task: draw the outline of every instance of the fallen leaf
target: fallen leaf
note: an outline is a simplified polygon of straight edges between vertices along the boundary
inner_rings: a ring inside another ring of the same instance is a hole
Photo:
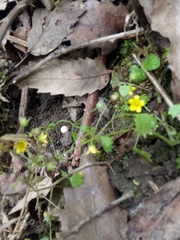
[[[180,45],[179,41],[180,35],[180,29],[179,25],[180,13],[179,11],[180,7],[180,0],[175,1],[165,0],[156,0],[146,1],[140,0],[139,2],[144,8],[145,13],[148,18],[151,22],[151,27],[153,31],[157,31],[163,36],[169,38],[169,39],[171,43],[170,48],[170,52],[168,56],[168,60],[170,65],[170,67],[174,75],[172,83],[172,92],[175,98],[176,102],[180,101],[180,67],[179,69],[180,61]]]
[[[180,219],[179,217],[180,213],[180,177],[176,180],[168,183],[164,185],[160,191],[144,201],[144,206],[131,220],[122,230],[122,236],[127,240],[151,239],[152,240],[160,239],[167,240],[175,240],[179,239],[180,233],[180,227],[179,229]]]
[[[74,60],[72,59],[68,61],[56,59],[52,60],[27,77],[21,82],[17,83],[18,86],[22,88],[22,87],[27,86],[30,88],[37,88],[39,93],[51,93],[51,95],[62,94],[66,96],[80,96],[84,95],[88,93],[90,94],[98,89],[100,90],[104,88],[107,84],[109,80],[109,75],[111,71],[107,70],[104,65],[101,59],[97,58],[93,60],[89,58],[84,59]]]
[[[29,135],[23,134],[7,134],[3,135],[1,138],[0,136],[0,141],[16,141],[23,140],[27,140],[28,136]]]
[[[43,194],[41,195],[47,196],[48,192],[49,194],[51,183],[52,185],[52,178],[48,177],[45,177],[44,179],[35,186],[33,186],[37,191],[32,190],[26,195],[28,196],[24,196],[22,200],[20,200],[14,208],[10,211],[9,215],[14,213],[20,210],[25,206],[23,205],[26,205],[33,199],[37,198],[38,194]],[[45,188],[47,189],[44,189]]]
[[[110,2],[103,2],[95,0],[89,0],[85,2],[86,6],[86,11],[81,17],[78,22],[74,27],[73,32],[66,38],[71,41],[71,45],[75,45],[94,39],[101,37],[106,36],[120,32],[123,30],[126,16],[128,12],[125,6],[121,3],[117,6],[116,6]],[[94,44],[91,48],[102,48],[102,55],[106,55],[113,51],[117,46],[118,41],[114,42],[108,42],[101,44]]]
[[[21,159],[19,155],[16,155],[12,153],[10,153],[11,157],[12,157],[11,160],[11,164],[13,172],[14,173],[19,173],[24,166],[25,166],[25,162]]]
[[[49,11],[46,9],[35,9],[32,19],[32,28],[29,32],[28,39],[28,51],[32,54],[36,56],[43,55],[47,54],[52,51],[60,45],[63,39],[69,35],[73,30],[71,27],[77,22],[79,17],[85,10],[80,5],[78,6],[70,1],[65,0],[61,0],[61,4],[60,6],[61,10],[53,11]]]
[[[5,9],[7,5],[7,3],[12,2],[14,2],[14,0],[7,0],[9,1],[4,0],[0,0],[0,10],[5,10]]]
[[[70,230],[74,227],[81,221],[88,218],[92,214],[99,209],[107,205],[115,200],[114,189],[110,186],[107,173],[107,167],[93,166],[83,170],[82,172],[85,184],[76,189],[70,188],[65,188],[64,191],[65,205],[65,209],[59,211],[59,219],[61,222],[61,228],[62,234],[60,233],[57,235],[58,239],[64,239],[63,236]],[[80,240],[102,239],[121,240],[120,227],[124,225],[126,221],[126,210],[121,210],[118,206],[109,211],[104,213],[97,218],[91,220],[81,227],[77,233],[72,234],[65,239]],[[81,165],[94,162],[93,156],[83,154],[81,157]]]
[[[16,174],[12,173],[4,173],[0,175],[0,190],[1,194],[13,194],[17,193],[22,194],[24,193],[27,186],[26,184],[22,182],[22,179],[24,175],[24,173],[18,174],[18,177]]]

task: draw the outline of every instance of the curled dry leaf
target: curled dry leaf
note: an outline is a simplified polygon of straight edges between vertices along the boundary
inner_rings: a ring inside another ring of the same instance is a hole
[[[174,82],[172,81],[173,86],[172,91],[176,101],[180,101],[180,67],[179,69],[180,63],[180,41],[179,43],[180,35],[180,28],[179,24],[180,14],[179,8],[180,10],[180,0],[173,1],[169,0],[153,0],[147,1],[139,0],[140,3],[144,8],[145,13],[150,21],[152,30],[157,31],[163,36],[169,38],[169,39],[171,43],[170,49],[170,53],[168,57],[168,60],[171,68],[174,74]]]
[[[27,86],[30,88],[37,88],[38,92],[45,93],[50,93],[53,95],[59,94],[63,94],[66,96],[76,96],[76,95],[80,96],[84,95],[88,93],[90,94],[98,89],[100,90],[106,86],[109,80],[109,75],[111,71],[107,70],[103,64],[102,60],[100,58],[92,59],[87,58],[85,59],[74,60],[72,59],[68,61],[56,59],[52,60],[27,77],[21,82],[17,83],[18,86],[22,88],[22,87]]]
[[[24,177],[24,173],[18,174],[18,176],[14,173],[4,173],[0,175],[0,190],[1,194],[16,194],[14,193],[24,194],[27,186],[26,184],[22,182],[22,178]]]
[[[81,221],[88,217],[96,211],[110,203],[115,200],[114,189],[110,186],[108,177],[107,172],[107,167],[102,167],[95,165],[97,166],[92,166],[83,170],[84,185],[81,186],[75,189],[71,188],[65,188],[64,191],[65,205],[65,209],[59,211],[58,215],[61,222],[61,228],[62,234],[58,234],[58,239],[63,239],[64,235],[74,227]],[[117,206],[109,211],[104,213],[97,218],[93,219],[80,228],[76,234],[73,234],[64,239],[80,240],[103,239],[120,240],[122,239],[119,230],[121,226],[125,225],[126,221],[126,211],[122,210]],[[89,164],[94,162],[93,156],[83,154],[81,157],[81,165]],[[57,209],[56,212],[57,215]]]
[[[179,217],[180,213],[180,177],[176,180],[168,183],[164,185],[160,191],[144,201],[144,208],[141,209],[136,216],[134,216],[131,220],[122,230],[122,234],[125,240],[130,240],[149,239],[154,240],[158,239],[169,240],[175,240],[179,239],[180,233],[180,227],[179,229],[180,219]]]
[[[66,0],[61,0],[61,10],[53,11],[49,11],[46,9],[35,9],[32,19],[32,28],[29,33],[28,40],[28,51],[32,54],[36,56],[43,55],[47,54],[52,51],[60,45],[63,39],[69,35],[73,31],[71,27],[78,21],[78,17],[85,11],[80,5],[78,6]]]
[[[123,30],[126,16],[128,12],[125,6],[120,3],[119,6],[116,6],[110,2],[103,2],[95,0],[89,0],[85,2],[86,6],[86,11],[81,17],[76,25],[75,24],[74,30],[68,37],[72,45],[80,44],[81,43],[94,39],[101,37],[106,36],[120,32]],[[117,42],[105,42],[107,43],[93,45],[92,48],[101,48],[104,55],[108,54],[114,50],[117,46]]]
[[[26,195],[28,196],[24,196],[22,200],[18,202],[16,206],[13,208],[9,214],[12,214],[20,210],[25,206],[33,199],[35,199],[38,195],[39,194],[43,194],[41,195],[47,196],[48,192],[49,194],[51,183],[52,185],[52,179],[49,177],[45,177],[44,179],[35,186],[33,186],[36,191],[32,190],[30,190],[28,194]]]

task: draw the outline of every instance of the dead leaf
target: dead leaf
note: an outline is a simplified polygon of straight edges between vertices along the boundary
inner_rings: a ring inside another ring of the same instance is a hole
[[[49,11],[46,9],[35,9],[32,19],[32,28],[29,32],[28,39],[28,51],[32,54],[36,56],[43,55],[47,54],[52,51],[60,45],[63,39],[69,35],[73,30],[71,27],[78,21],[78,17],[85,11],[80,5],[78,6],[66,0],[61,0],[61,4],[60,6],[61,10],[53,11]]]
[[[61,222],[61,231],[65,234],[79,223],[80,221],[85,219],[99,209],[105,206],[111,202],[115,200],[114,189],[110,186],[107,173],[107,167],[93,166],[83,170],[84,185],[83,185],[76,189],[70,188],[65,188],[64,191],[65,205],[65,209],[59,211],[59,218]],[[126,220],[126,211],[121,210],[119,207],[116,207],[110,211],[104,213],[100,216],[88,222],[83,226],[79,230],[76,234],[73,234],[65,239],[80,240],[105,239],[118,240],[122,240],[121,235],[119,231],[120,227],[125,224]],[[93,156],[88,156],[84,154],[81,157],[81,165],[94,162]],[[63,235],[59,234],[57,239],[63,239]]]
[[[27,186],[26,184],[21,181],[23,180],[21,180],[24,175],[24,173],[19,174],[17,175],[13,173],[4,173],[0,175],[0,190],[1,194],[13,194],[17,193],[22,194],[24,193]]]
[[[12,157],[11,160],[11,164],[13,172],[14,173],[19,173],[24,166],[25,166],[25,162],[21,159],[19,155],[16,155],[12,153],[10,153],[11,157]]]
[[[7,0],[9,1],[4,0],[0,0],[0,10],[5,10],[5,9],[7,5],[7,3],[12,2],[14,2],[14,0]]]
[[[109,2],[103,2],[95,0],[89,0],[85,2],[86,6],[86,11],[81,17],[76,25],[75,24],[74,31],[66,38],[70,40],[72,45],[80,44],[81,43],[94,39],[101,37],[106,36],[120,32],[123,30],[126,16],[128,12],[125,6],[121,3],[117,6]],[[93,45],[92,48],[102,48],[102,54],[106,55],[108,54],[117,47],[117,41],[112,43],[110,42],[105,42],[107,43]]]
[[[109,80],[109,75],[111,71],[107,70],[104,65],[101,59],[97,58],[93,60],[88,58],[84,59],[74,60],[73,59],[69,60],[70,61],[54,59],[49,62],[41,67],[36,71],[27,77],[21,82],[17,83],[18,86],[22,88],[22,87],[27,86],[30,88],[37,88],[39,93],[51,93],[51,95],[62,94],[66,96],[74,96],[78,95],[80,96],[84,95],[88,93],[90,94],[98,89],[100,90],[104,88],[107,84]]]
[[[2,142],[7,141],[16,141],[23,140],[27,140],[28,136],[29,135],[23,134],[7,134],[3,135],[1,138],[0,136],[0,141],[4,141]]]
[[[155,0],[147,1],[139,0],[140,3],[144,8],[145,13],[150,20],[151,22],[151,26],[152,30],[157,31],[163,36],[169,38],[170,42],[171,42],[170,49],[170,53],[168,57],[168,59],[171,69],[173,72],[175,77],[173,78],[174,82],[172,82],[174,86],[172,90],[173,94],[174,96],[175,94],[176,101],[180,100],[180,67],[179,69],[180,63],[180,44],[179,40],[180,36],[180,28],[179,24],[180,14],[179,10],[180,8],[180,0],[175,1],[167,0]]]
[[[158,239],[165,240],[175,240],[179,239],[180,233],[180,227],[179,229],[180,219],[179,217],[180,213],[180,177],[176,180],[168,183],[164,185],[160,191],[144,201],[144,208],[140,210],[137,215],[133,217],[129,223],[123,228],[122,232],[124,239],[129,240],[149,239],[154,240]]]
[[[26,195],[28,196],[24,196],[22,200],[20,200],[17,204],[11,211],[9,214],[9,215],[14,213],[20,210],[25,206],[23,205],[27,205],[32,199],[37,198],[38,194],[38,193],[43,195],[45,196],[49,193],[51,184],[52,184],[52,178],[48,177],[45,177],[44,179],[35,186],[33,186],[37,191],[32,190]],[[44,189],[45,188],[47,189]]]

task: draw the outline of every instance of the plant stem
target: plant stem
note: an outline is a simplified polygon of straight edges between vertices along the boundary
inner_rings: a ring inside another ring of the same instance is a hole
[[[168,145],[172,147],[180,143],[179,141],[174,141],[176,140],[172,141],[170,140],[159,133],[154,131],[153,130],[153,135],[167,143]]]

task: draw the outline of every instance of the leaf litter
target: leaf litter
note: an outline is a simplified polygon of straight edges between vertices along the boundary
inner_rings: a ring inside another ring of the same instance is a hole
[[[115,6],[109,1],[86,1],[82,4],[78,1],[73,2],[61,0],[60,11],[50,11],[40,8],[35,10],[32,16],[32,28],[28,33],[28,39],[27,41],[29,53],[35,56],[46,55],[61,45],[61,47],[69,41],[73,45],[77,45],[90,40],[116,33],[123,30],[126,16],[128,12],[123,5]],[[69,235],[66,239],[104,239],[137,239],[141,238],[158,239],[178,239],[180,234],[178,229],[179,203],[179,179],[164,186],[160,191],[144,201],[144,208],[134,217],[127,223],[127,212],[117,207],[108,212],[101,214],[98,218],[87,221],[85,225],[79,228],[77,233]],[[68,96],[90,94],[97,90],[103,89],[107,84],[110,72],[105,68],[104,63],[100,58],[94,58],[92,59],[85,57],[85,59],[81,58],[66,60],[61,59],[51,60],[35,72],[28,76],[18,83],[19,87],[37,88],[39,92],[46,93],[51,93],[52,95],[61,94]],[[109,184],[107,172],[107,167],[92,166],[83,170],[83,176],[85,184],[76,189],[68,188],[64,188],[65,206],[57,214],[61,223],[61,232],[55,234],[59,240],[75,227],[82,221],[99,209],[115,200],[114,190]],[[179,92],[179,69],[178,26],[179,13],[177,10],[180,2],[173,3],[169,1],[150,1],[147,6],[146,3],[140,0],[145,12],[151,21],[152,29],[157,31],[171,40],[171,51],[168,59],[175,78],[175,88],[172,92],[176,99],[180,99]],[[24,193],[27,187],[19,185],[13,189],[13,184],[18,181],[24,175],[21,171],[24,167],[24,163],[16,156],[12,156],[12,173],[6,173],[1,175],[1,194]],[[21,208],[37,197],[37,192],[32,190],[26,195],[27,199],[24,198],[15,205],[11,212],[12,213],[23,209]],[[107,42],[102,44],[95,44],[89,48],[100,48],[105,56],[118,46],[115,43]],[[52,185],[52,179],[46,176],[43,181],[37,185],[37,190]],[[81,155],[81,164],[86,164],[94,161],[92,156]],[[0,9],[4,9],[6,5],[2,0],[0,5]],[[28,61],[28,68],[30,68],[35,64]],[[49,188],[41,194],[48,195]],[[2,140],[7,141],[11,141],[7,136]],[[160,19],[168,19],[168,21],[163,21]],[[139,182],[135,180],[132,182]]]

